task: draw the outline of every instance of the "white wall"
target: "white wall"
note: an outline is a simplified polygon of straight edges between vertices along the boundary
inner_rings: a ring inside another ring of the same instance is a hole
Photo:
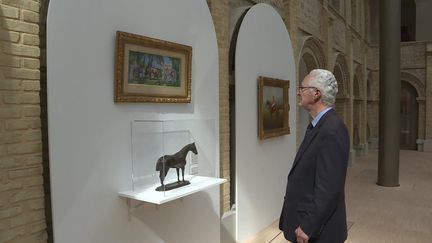
[[[236,50],[236,71],[235,75],[236,89],[236,143],[237,219],[237,237],[240,242],[249,238],[279,218],[282,206],[288,172],[291,167],[296,149],[295,139],[296,135],[296,94],[295,90],[296,84],[295,64],[289,35],[281,17],[272,7],[266,4],[258,4],[251,8],[246,15],[241,25],[238,36]],[[291,134],[262,141],[258,139],[257,104],[257,76],[266,76],[290,80],[289,99],[290,106],[289,117],[289,125],[291,129]]]
[[[218,130],[218,62],[216,37],[210,13],[205,0],[122,0],[50,0],[47,33],[49,142],[54,236],[55,242],[116,242],[155,242],[219,242],[219,188],[217,187],[160,206],[142,205],[129,214],[127,203],[116,193],[132,188],[131,173],[130,122],[134,119],[176,119],[199,118],[214,119]],[[193,46],[192,75],[192,104],[117,104],[113,102],[115,34],[116,30],[128,32]],[[214,161],[219,161],[219,148],[216,148]],[[218,134],[215,139],[218,145]],[[220,170],[217,163],[215,169]]]

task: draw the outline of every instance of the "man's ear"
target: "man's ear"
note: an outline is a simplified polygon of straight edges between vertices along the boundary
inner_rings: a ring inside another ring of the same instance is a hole
[[[317,101],[321,98],[321,92],[318,90],[316,90],[314,94],[314,100]]]

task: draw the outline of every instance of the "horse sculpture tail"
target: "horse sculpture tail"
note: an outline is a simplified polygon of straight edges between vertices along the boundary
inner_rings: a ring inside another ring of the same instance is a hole
[[[159,158],[156,164],[156,171],[162,171],[163,167],[163,157],[162,157],[160,158]]]

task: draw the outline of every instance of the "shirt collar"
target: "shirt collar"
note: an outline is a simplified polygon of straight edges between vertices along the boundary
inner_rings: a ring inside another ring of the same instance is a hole
[[[328,107],[326,108],[317,114],[317,115],[311,122],[313,127],[315,127],[323,115],[328,112],[328,111],[332,109],[332,107]]]

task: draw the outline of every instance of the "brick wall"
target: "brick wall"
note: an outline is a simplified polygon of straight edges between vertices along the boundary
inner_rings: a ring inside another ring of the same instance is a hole
[[[341,17],[335,17],[335,18],[332,30],[333,40],[334,41],[333,46],[336,50],[341,51],[345,50],[345,35],[346,27],[345,23]]]
[[[207,0],[211,12],[216,32],[219,52],[219,108],[220,150],[220,177],[223,178],[228,179],[228,183],[224,183],[221,187],[221,214],[230,210],[230,138],[229,115],[229,37],[229,0]]]
[[[298,11],[296,13],[298,20],[298,27],[308,33],[313,35],[319,39],[323,38],[321,31],[322,18],[322,7],[321,3],[317,0],[303,0],[298,2]]]
[[[426,48],[425,42],[404,42],[406,43],[401,43],[401,69],[412,69],[425,68]]]
[[[39,68],[40,64],[39,33],[39,1],[25,0],[0,0],[0,107],[0,238],[0,242],[12,241],[17,242],[46,242],[43,177],[40,109],[40,73]]]

